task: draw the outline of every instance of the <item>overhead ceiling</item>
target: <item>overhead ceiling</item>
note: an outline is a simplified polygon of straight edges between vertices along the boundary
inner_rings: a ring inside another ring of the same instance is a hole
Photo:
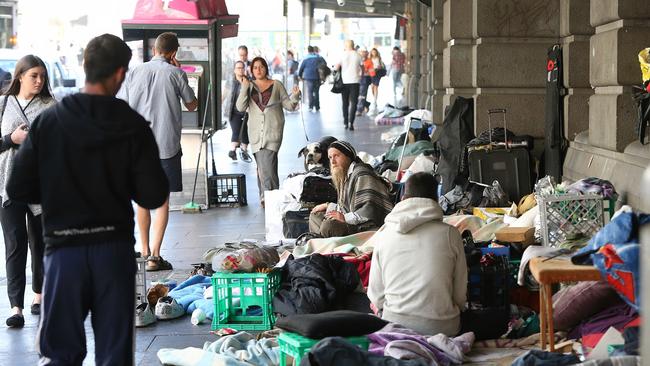
[[[405,3],[413,0],[309,0],[314,8],[333,10],[337,12],[337,17],[374,17],[378,16],[385,17],[391,17],[397,15],[403,16],[405,9]],[[339,5],[339,2],[343,2],[345,5]]]

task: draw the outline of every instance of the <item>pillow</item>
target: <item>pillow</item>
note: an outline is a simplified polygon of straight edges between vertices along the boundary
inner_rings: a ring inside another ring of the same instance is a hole
[[[553,314],[554,326],[556,330],[568,331],[582,322],[582,321],[620,301],[614,288],[606,282],[602,281],[587,281],[585,282],[580,282],[575,285],[563,289],[553,296]]]
[[[276,327],[314,339],[321,339],[326,337],[335,336],[348,337],[365,335],[376,332],[389,323],[373,315],[346,310],[340,310],[313,314],[304,314],[294,315],[278,319],[276,323]]]

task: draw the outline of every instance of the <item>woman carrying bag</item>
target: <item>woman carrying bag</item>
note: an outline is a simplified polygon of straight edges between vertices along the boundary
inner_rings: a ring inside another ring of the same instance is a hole
[[[0,100],[2,113],[1,122],[2,143],[0,149],[0,194],[2,203],[0,207],[0,222],[3,231],[6,255],[7,288],[12,314],[6,321],[6,326],[19,328],[24,326],[24,318],[23,314],[26,279],[25,271],[28,246],[31,252],[32,288],[35,295],[31,308],[31,314],[40,315],[41,292],[43,283],[43,265],[44,243],[42,233],[40,205],[29,205],[19,202],[13,202],[6,192],[6,182],[17,150],[25,139],[30,125],[40,113],[55,103],[50,91],[47,70],[43,60],[33,55],[26,55],[17,62],[12,81]]]
[[[278,164],[278,152],[282,142],[285,119],[283,108],[291,111],[296,110],[299,105],[301,94],[297,84],[293,86],[290,97],[281,82],[268,78],[268,65],[262,57],[256,57],[252,62],[250,68],[254,79],[251,83],[247,78],[241,78],[241,88],[236,105],[238,111],[243,112],[248,111],[248,133],[251,147],[257,166],[257,173],[260,202],[264,208],[264,191],[279,189]]]

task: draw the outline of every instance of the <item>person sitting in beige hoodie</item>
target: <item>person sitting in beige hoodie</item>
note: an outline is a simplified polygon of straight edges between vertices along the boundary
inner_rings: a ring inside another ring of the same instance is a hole
[[[460,314],[466,303],[467,287],[467,268],[461,236],[457,229],[442,222],[443,212],[436,200],[437,181],[430,173],[416,173],[407,180],[403,198],[385,218],[385,223],[369,241],[367,245],[374,246],[367,296],[380,313],[383,319],[402,325],[424,335],[434,335],[440,333],[450,336],[457,335],[461,328]]]

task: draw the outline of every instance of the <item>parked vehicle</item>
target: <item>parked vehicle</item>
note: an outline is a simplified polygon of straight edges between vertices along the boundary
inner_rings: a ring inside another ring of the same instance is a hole
[[[77,79],[71,75],[57,57],[52,57],[40,56],[43,60],[47,68],[50,81],[50,86],[52,90],[54,97],[59,100],[68,95],[73,94],[79,91],[79,87],[77,84]],[[15,49],[0,49],[0,67],[13,75],[14,70],[17,62],[23,55],[30,54],[27,51]]]

